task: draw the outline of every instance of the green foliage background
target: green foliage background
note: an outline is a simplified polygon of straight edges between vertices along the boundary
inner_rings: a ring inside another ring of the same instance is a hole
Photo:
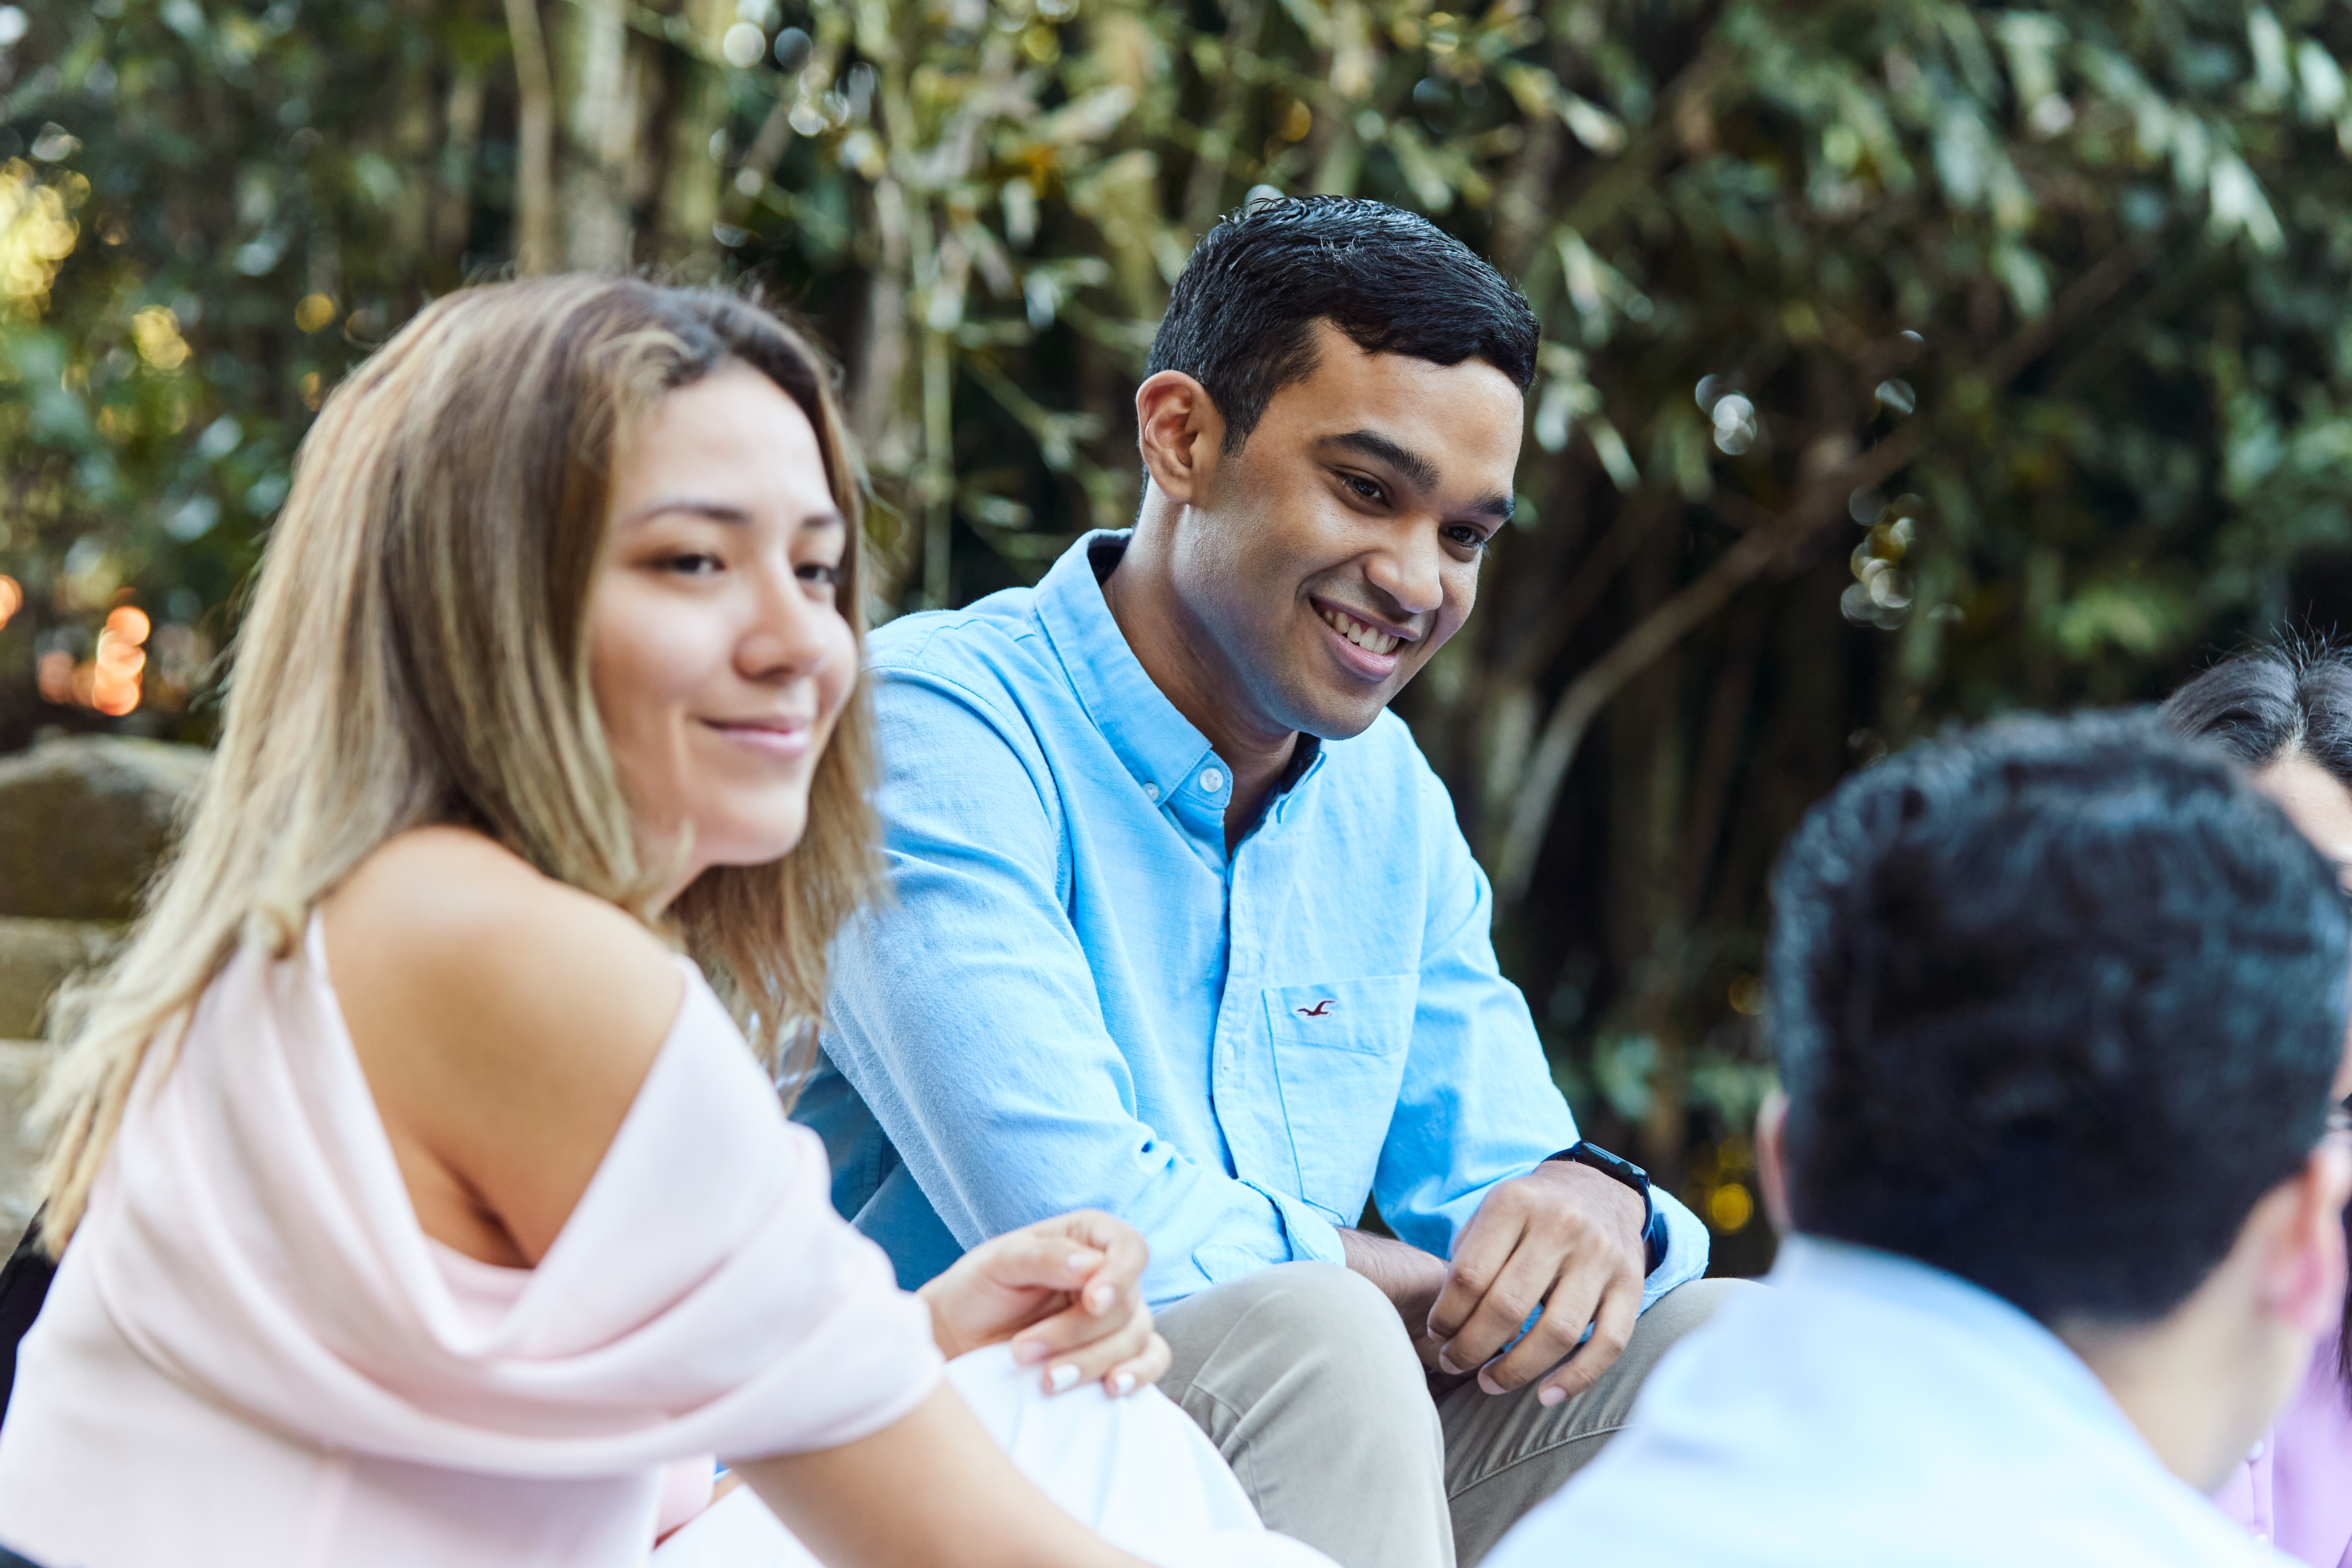
[[[1402,702],[1497,881],[1507,963],[1535,1001],[1569,1090],[1601,1141],[1636,1147],[1722,1226],[1727,1262],[1759,1261],[1743,1131],[1762,1083],[1753,974],[1769,858],[1797,815],[1843,772],[1954,716],[2156,696],[2217,648],[2291,618],[2331,626],[2347,571],[2352,301],[2352,13],[2314,1],[2252,7],[2180,0],[2011,11],[1937,1],[1505,0],[1456,13],[1438,0],[829,0],[812,8],[773,0],[40,0],[0,12],[0,566],[27,595],[0,635],[0,748],[51,725],[206,732],[201,655],[220,644],[320,392],[432,295],[512,268],[648,266],[674,278],[758,279],[841,355],[877,496],[883,614],[1027,582],[1081,529],[1122,524],[1136,501],[1129,394],[1169,280],[1201,231],[1260,188],[1368,195],[1426,211],[1520,279],[1547,328],[1515,526],[1494,552],[1478,615]],[[125,592],[159,623],[145,707],[121,721],[39,697],[37,657],[88,658],[102,616]]]

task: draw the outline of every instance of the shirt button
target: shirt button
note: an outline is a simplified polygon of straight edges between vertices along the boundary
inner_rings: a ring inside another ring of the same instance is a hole
[[[1204,792],[1213,795],[1222,790],[1224,784],[1224,777],[1221,771],[1215,768],[1203,769],[1199,777],[1199,784]]]
[[[1160,788],[1156,783],[1147,783],[1144,787],[1144,792],[1150,800],[1156,802],[1160,798]]]

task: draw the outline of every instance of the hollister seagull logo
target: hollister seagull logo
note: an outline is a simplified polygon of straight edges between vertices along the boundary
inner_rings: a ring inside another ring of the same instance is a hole
[[[1333,999],[1327,998],[1318,1001],[1315,1007],[1295,1009],[1302,1016],[1311,1017],[1323,1017],[1334,1005]]]

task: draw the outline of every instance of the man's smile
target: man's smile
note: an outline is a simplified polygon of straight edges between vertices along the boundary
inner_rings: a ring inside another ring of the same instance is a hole
[[[1341,637],[1355,646],[1375,656],[1392,655],[1401,643],[1415,640],[1408,635],[1386,629],[1318,599],[1311,601],[1321,618]]]

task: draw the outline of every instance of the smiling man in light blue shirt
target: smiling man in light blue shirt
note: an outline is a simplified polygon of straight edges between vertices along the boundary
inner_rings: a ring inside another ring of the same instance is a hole
[[[1165,1388],[1215,1436],[1271,1523],[1355,1567],[1474,1561],[1521,1511],[1596,1451],[1661,1345],[1706,1312],[1712,1284],[1636,1318],[1706,1268],[1704,1226],[1633,1167],[1580,1142],[1518,993],[1496,968],[1489,894],[1443,788],[1387,704],[1471,612],[1486,543],[1507,518],[1537,333],[1526,302],[1488,266],[1421,218],[1373,203],[1318,198],[1261,205],[1211,234],[1178,281],[1136,405],[1148,491],[1134,531],[1086,536],[1032,589],[891,624],[872,639],[892,902],[844,934],[835,960],[825,1075],[807,1088],[801,1114],[829,1138],[839,1203],[916,1283],[985,1237],[1072,1206],[1102,1206],[1139,1227],[1155,1251],[1146,1283],[1177,1359]],[[1357,1230],[1370,1196],[1397,1240]]]

